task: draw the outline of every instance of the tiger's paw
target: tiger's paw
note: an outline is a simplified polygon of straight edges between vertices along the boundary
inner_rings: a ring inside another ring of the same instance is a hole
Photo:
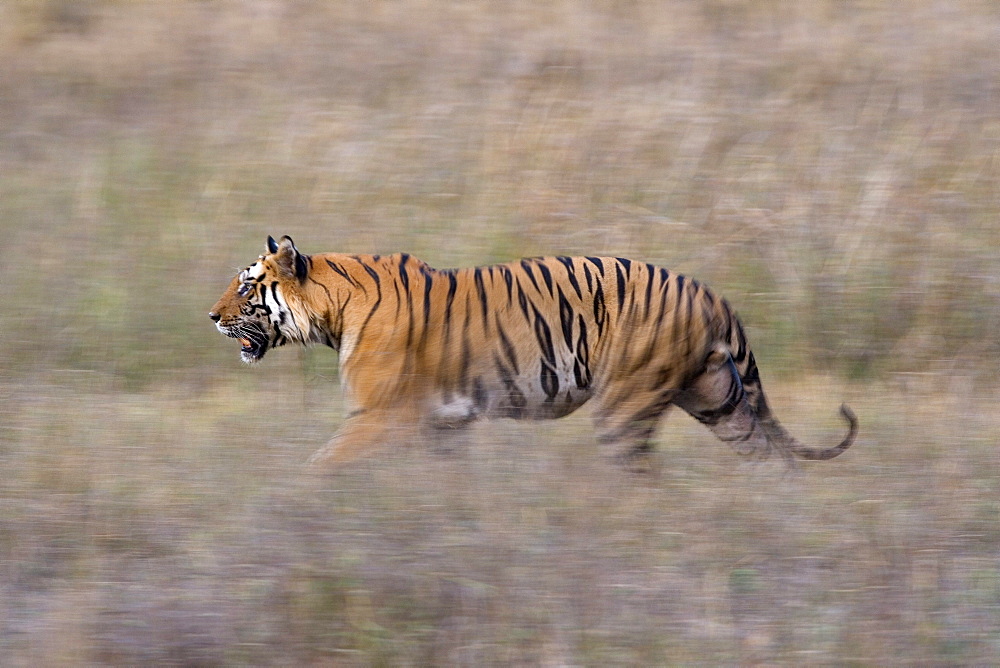
[[[646,477],[657,477],[661,471],[662,465],[662,460],[653,450],[646,448],[638,448],[622,454],[617,457],[617,461],[623,470],[631,474],[640,475]]]

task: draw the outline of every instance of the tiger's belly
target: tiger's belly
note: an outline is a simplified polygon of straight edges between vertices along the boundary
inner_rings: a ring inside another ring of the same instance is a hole
[[[455,391],[441,392],[432,403],[431,413],[432,421],[443,426],[460,426],[479,418],[550,419],[562,417],[575,411],[590,399],[593,394],[593,387],[589,383],[583,386],[577,383],[573,371],[569,366],[543,374],[540,365],[517,375],[502,372],[472,376]]]

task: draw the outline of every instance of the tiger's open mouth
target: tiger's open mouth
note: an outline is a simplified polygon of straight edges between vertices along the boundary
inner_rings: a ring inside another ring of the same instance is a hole
[[[260,360],[264,355],[266,351],[266,346],[255,342],[247,338],[240,338],[241,348],[241,359],[247,363],[254,363]]]
[[[259,361],[265,354],[268,348],[268,337],[261,327],[255,324],[238,325],[231,329],[224,329],[220,327],[221,332],[231,338],[237,339],[241,345],[241,360],[248,364],[253,364]]]

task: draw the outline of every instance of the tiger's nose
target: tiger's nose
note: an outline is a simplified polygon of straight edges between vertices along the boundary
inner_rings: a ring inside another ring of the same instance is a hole
[[[217,323],[221,320],[221,316],[219,313],[211,312],[210,311],[209,316],[211,320]]]

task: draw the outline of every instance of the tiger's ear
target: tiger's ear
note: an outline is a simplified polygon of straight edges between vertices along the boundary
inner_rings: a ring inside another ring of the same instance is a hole
[[[280,271],[287,277],[294,277],[301,281],[305,280],[308,270],[308,264],[304,256],[297,250],[292,239],[288,236],[283,236],[277,244],[270,236],[268,240],[268,248],[272,254],[276,255],[276,261]]]
[[[276,253],[278,249],[278,243],[269,235],[266,241],[266,252],[270,254]]]

